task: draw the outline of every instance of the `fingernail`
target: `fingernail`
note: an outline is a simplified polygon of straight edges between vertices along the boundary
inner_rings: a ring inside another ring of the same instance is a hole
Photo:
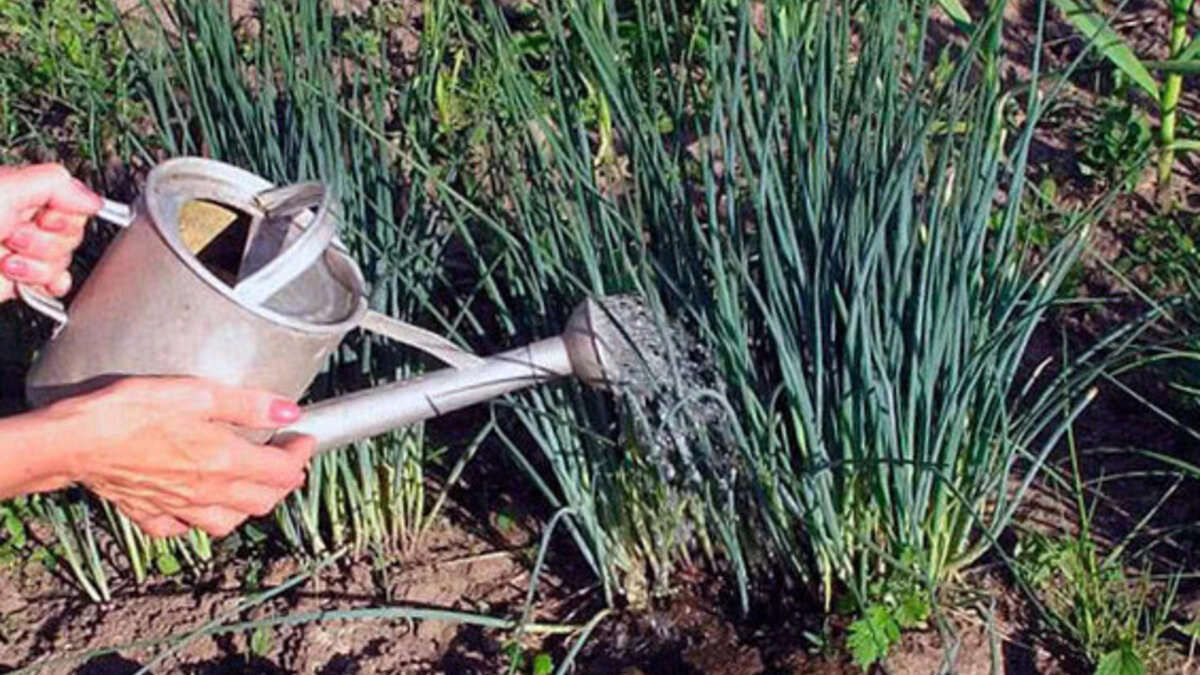
[[[10,256],[5,258],[2,264],[5,272],[11,275],[22,276],[28,273],[29,267],[25,261],[15,256]]]
[[[7,239],[12,248],[23,249],[28,247],[32,242],[32,234],[27,230],[18,230]]]
[[[270,418],[275,422],[284,423],[291,423],[297,421],[301,415],[301,409],[294,403],[284,400],[275,400],[271,405],[269,411]]]

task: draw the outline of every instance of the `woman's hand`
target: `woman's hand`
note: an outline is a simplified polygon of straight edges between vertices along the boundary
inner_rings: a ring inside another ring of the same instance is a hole
[[[102,202],[101,198],[70,175],[64,167],[55,163],[22,167],[0,167],[0,303],[15,297],[17,282],[43,287],[51,295],[60,296],[69,292],[72,282],[68,268],[74,251],[81,241],[88,218],[99,210]]]
[[[23,481],[9,477],[8,483],[24,483],[20,491],[55,489],[76,481],[111,501],[150,535],[165,536],[182,534],[192,525],[218,536],[226,535],[249,516],[266,514],[292,490],[302,485],[315,442],[305,437],[281,447],[259,445],[241,438],[232,425],[246,429],[276,429],[298,420],[301,411],[295,404],[268,392],[231,388],[192,378],[130,378],[91,394],[64,400],[35,412],[0,421],[0,446],[11,445],[23,432],[26,457],[35,453],[46,458],[40,467],[29,468]],[[15,462],[11,457],[0,458],[0,465]],[[14,422],[24,429],[10,430]]]

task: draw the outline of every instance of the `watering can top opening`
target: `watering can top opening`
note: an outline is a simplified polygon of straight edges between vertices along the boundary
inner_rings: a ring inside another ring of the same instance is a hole
[[[213,160],[188,157],[165,161],[150,172],[141,200],[155,229],[178,259],[226,300],[273,323],[303,332],[342,334],[359,324],[366,310],[366,285],[360,270],[336,236],[338,224],[334,196],[321,184],[308,183],[279,187],[250,172]],[[206,204],[234,218],[211,225],[202,222],[212,218],[196,217],[197,206]]]

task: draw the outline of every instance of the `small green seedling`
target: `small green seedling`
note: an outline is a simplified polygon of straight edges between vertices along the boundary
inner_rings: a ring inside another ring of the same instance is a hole
[[[900,566],[893,574],[873,582],[870,589],[870,601],[862,610],[861,617],[850,625],[846,643],[854,662],[865,671],[885,659],[891,648],[899,642],[903,631],[923,628],[931,618],[932,608],[928,592],[922,585],[915,572],[920,568],[914,555],[909,551],[900,556]]]
[[[1146,116],[1129,103],[1106,103],[1102,107],[1099,119],[1084,140],[1079,160],[1080,171],[1086,176],[1100,178],[1111,184],[1122,184],[1126,190],[1132,190],[1136,186],[1145,165],[1145,158],[1154,141],[1152,129]]]
[[[532,671],[533,675],[551,675],[554,669],[554,664],[552,659],[547,653],[538,653],[533,660]]]
[[[273,637],[271,629],[264,626],[260,626],[253,631],[250,637],[249,644],[250,651],[253,656],[260,657],[265,657],[270,653],[273,643]]]
[[[159,551],[154,561],[156,567],[160,574],[169,577],[179,574],[182,570],[182,566],[176,556],[169,550],[165,548]]]

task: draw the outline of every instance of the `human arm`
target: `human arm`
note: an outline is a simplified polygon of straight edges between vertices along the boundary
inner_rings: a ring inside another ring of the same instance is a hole
[[[265,514],[292,490],[301,485],[315,444],[310,438],[297,439],[282,447],[257,445],[241,438],[234,428],[267,429],[282,427],[300,418],[299,407],[268,392],[230,388],[191,378],[129,378],[91,394],[67,399],[37,411],[0,420],[0,498],[54,490],[78,482],[111,501],[150,534],[162,536],[180,534],[193,525],[219,536],[229,532],[249,516]]]

